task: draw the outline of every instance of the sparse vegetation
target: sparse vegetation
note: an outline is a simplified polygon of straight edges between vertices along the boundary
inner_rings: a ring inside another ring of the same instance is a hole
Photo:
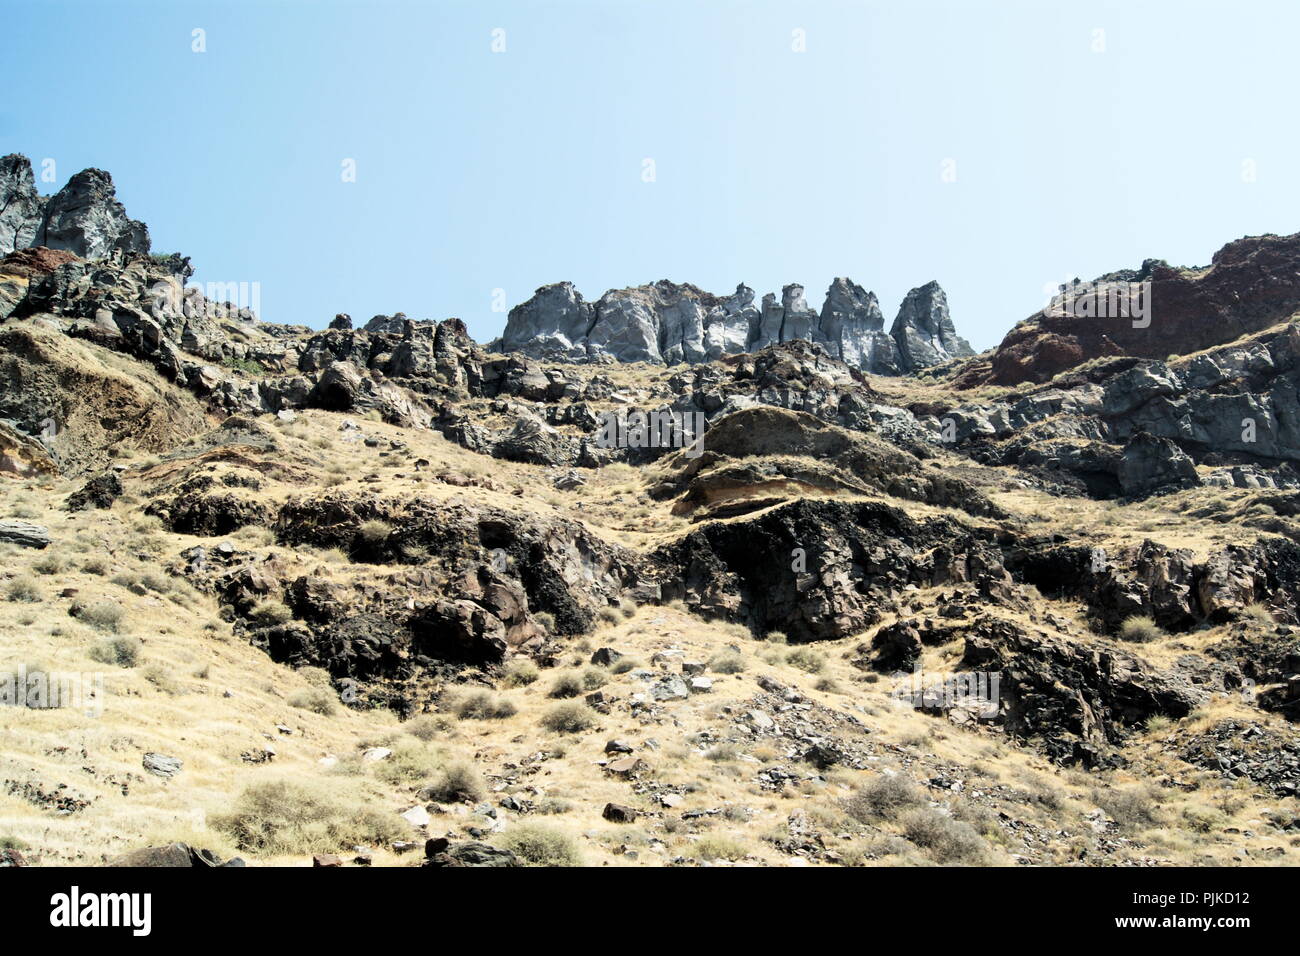
[[[487,691],[477,691],[466,696],[457,702],[454,709],[455,715],[461,719],[484,720],[504,719],[513,716],[518,710],[510,701],[492,694]]]
[[[576,701],[557,705],[546,712],[541,721],[542,727],[553,732],[565,734],[578,733],[591,728],[595,725],[595,713],[588,707]]]
[[[852,796],[845,801],[844,810],[854,819],[862,823],[872,823],[893,818],[908,809],[923,806],[926,801],[924,794],[908,779],[900,775],[881,774],[864,783]]]
[[[556,829],[536,824],[521,824],[506,832],[498,842],[502,847],[514,853],[529,864],[548,867],[573,867],[582,865],[582,858],[576,843],[572,837]]]
[[[126,668],[135,667],[139,662],[142,648],[141,643],[135,638],[123,635],[102,639],[90,650],[90,656],[95,662]]]
[[[296,691],[287,698],[287,703],[291,706],[325,716],[332,716],[337,710],[337,698],[335,694],[328,690],[318,687],[313,687]]]
[[[229,836],[240,850],[269,855],[333,852],[357,844],[384,844],[408,835],[406,825],[393,813],[382,813],[343,791],[297,780],[279,779],[256,782],[246,787],[229,811],[211,816],[210,823],[215,829]]]
[[[1154,620],[1148,616],[1130,616],[1122,622],[1119,631],[1119,636],[1122,640],[1138,643],[1147,643],[1158,639],[1164,634]]]

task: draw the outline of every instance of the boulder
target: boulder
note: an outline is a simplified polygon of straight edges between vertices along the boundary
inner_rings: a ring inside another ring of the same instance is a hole
[[[51,543],[50,533],[46,527],[17,519],[0,519],[0,542],[10,543],[23,547],[43,549]]]

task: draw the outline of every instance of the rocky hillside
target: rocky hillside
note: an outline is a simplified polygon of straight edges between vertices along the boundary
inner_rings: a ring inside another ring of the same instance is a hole
[[[1022,324],[994,354],[972,357],[934,283],[908,294],[888,334],[873,294],[837,279],[817,313],[794,285],[757,305],[746,287],[726,299],[666,281],[585,300],[568,283],[546,287],[514,310],[500,342],[475,344],[460,321],[336,315],[323,330],[277,324],[191,289],[186,259],[150,256],[99,174],[81,174],[49,201],[32,194],[26,161],[9,157],[1,205],[14,249],[0,260],[0,633],[5,752],[0,758],[0,864],[68,862],[430,865],[1125,865],[1286,863],[1300,854],[1300,432],[1300,330],[1287,289],[1290,239],[1240,240],[1204,271],[1151,265],[1113,281],[1152,283],[1152,326],[1174,323],[1156,355],[1129,324],[1104,334],[1066,310]],[[73,675],[98,693],[15,698],[18,676]],[[698,442],[649,440],[688,421]],[[94,201],[55,203],[70,190]]]

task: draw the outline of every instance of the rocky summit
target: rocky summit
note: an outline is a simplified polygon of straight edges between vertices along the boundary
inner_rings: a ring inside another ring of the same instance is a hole
[[[106,173],[88,169],[45,198],[23,156],[0,159],[0,718],[0,866],[98,864],[127,866],[1024,865],[1166,866],[1295,863],[1300,839],[1300,236],[1237,239],[1200,269],[1156,261],[1071,286],[980,356],[959,335],[937,282],[909,291],[888,331],[875,294],[837,278],[816,310],[795,283],[760,298],[744,284],[725,297],[669,281],[605,292],[593,303],[564,281],[515,306],[498,341],[476,343],[458,318],[320,316],[311,326],[282,324],[193,286],[188,258],[150,253],[148,228],[127,216]]]
[[[495,345],[504,351],[569,362],[649,362],[659,364],[696,364],[797,340],[815,343],[853,369],[880,375],[900,375],[975,354],[967,342],[956,334],[944,292],[935,281],[908,293],[888,334],[876,296],[850,280],[836,278],[828,290],[820,312],[809,306],[802,285],[785,285],[779,300],[770,292],[755,306],[755,291],[742,284],[728,297],[713,296],[694,286],[661,281],[649,285],[606,292],[596,303],[588,303],[569,281],[539,288],[532,298],[510,311],[505,332]]]

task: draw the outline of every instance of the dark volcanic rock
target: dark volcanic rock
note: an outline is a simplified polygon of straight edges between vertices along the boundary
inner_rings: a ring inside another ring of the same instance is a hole
[[[1184,717],[1203,701],[1205,694],[1182,679],[1159,674],[1132,655],[1105,641],[1086,644],[1056,636],[1030,633],[1014,623],[985,616],[974,623],[967,637],[961,667],[972,671],[995,672],[999,678],[1000,707],[1007,731],[1018,737],[1041,744],[1052,759],[1061,763],[1079,763],[1091,767],[1111,764],[1118,758],[1113,748],[1123,741],[1126,730],[1139,727],[1152,716]]]
[[[144,223],[129,219],[122,204],[117,199],[111,176],[103,170],[88,169],[75,174],[69,182],[46,203],[42,223],[32,245],[67,250],[83,258],[92,259],[104,258],[114,253],[148,253],[150,248],[149,230]]]
[[[123,486],[120,478],[114,473],[110,472],[92,478],[80,489],[69,496],[66,506],[69,511],[77,511],[92,508],[104,509],[110,507],[123,492]]]
[[[1143,432],[1134,436],[1125,447],[1118,468],[1118,479],[1121,491],[1127,496],[1135,497],[1162,490],[1174,490],[1201,484],[1193,460],[1168,439],[1155,437]]]
[[[1009,594],[1010,579],[1003,567],[998,549],[976,532],[947,519],[914,520],[901,510],[873,502],[852,504],[802,500],[768,512],[753,520],[728,524],[711,523],[655,553],[664,600],[680,597],[703,615],[742,621],[758,634],[780,629],[795,641],[842,638],[859,632],[880,619],[880,608],[908,583],[923,587],[958,580],[971,583],[984,595]]]

